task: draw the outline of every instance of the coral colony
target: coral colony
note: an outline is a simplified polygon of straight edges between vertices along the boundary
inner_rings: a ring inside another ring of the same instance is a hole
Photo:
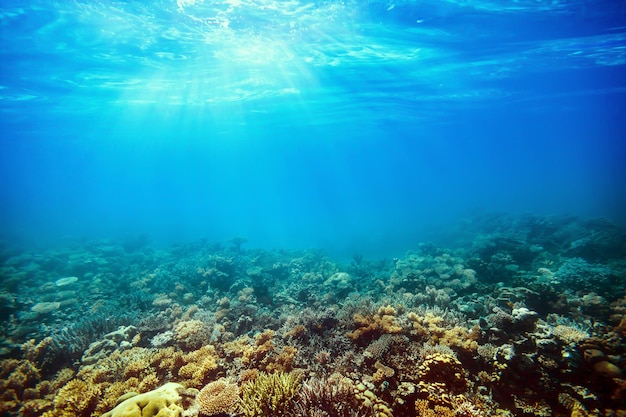
[[[2,287],[0,309],[2,321],[0,412],[3,416],[100,416],[104,417],[193,416],[293,417],[508,416],[626,416],[626,292],[626,241],[623,231],[607,221],[566,218],[483,216],[463,225],[463,230],[449,246],[417,243],[414,250],[396,259],[370,261],[357,254],[349,264],[336,263],[318,251],[289,252],[248,249],[245,238],[236,238],[224,245],[201,243],[158,249],[109,241],[83,242],[61,249],[27,253],[4,244],[1,249]]]

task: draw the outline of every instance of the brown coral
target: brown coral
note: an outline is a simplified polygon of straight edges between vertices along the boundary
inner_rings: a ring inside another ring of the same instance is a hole
[[[276,357],[272,358],[271,362],[267,363],[264,370],[268,372],[290,372],[293,368],[293,364],[296,356],[298,352],[298,349],[292,346],[287,345],[283,347],[283,348],[280,352]]]
[[[418,369],[418,374],[420,378],[420,383],[428,384],[429,383],[439,383],[444,384],[447,390],[454,393],[460,393],[465,392],[468,387],[468,382],[465,377],[465,371],[460,361],[454,356],[450,354],[440,353],[428,355],[420,365]]]
[[[174,328],[174,336],[179,345],[186,351],[197,349],[210,340],[212,328],[209,325],[199,320],[188,320],[179,322]]]
[[[366,407],[354,394],[354,383],[349,379],[337,374],[333,374],[329,379],[320,379],[314,378],[304,383],[301,390],[295,398],[293,409],[288,412],[288,417],[303,417],[322,416],[345,417],[373,417],[377,415],[372,406]]]
[[[219,380],[211,382],[201,389],[196,398],[196,404],[199,411],[203,414],[210,416],[223,413],[226,414],[233,412],[239,400],[239,390],[237,385],[229,382],[225,378],[220,378]]]
[[[395,370],[392,368],[383,364],[379,361],[376,361],[375,366],[376,370],[377,369],[372,378],[372,381],[377,384],[381,383],[391,378],[395,375]]]
[[[371,316],[364,316],[358,313],[354,315],[353,320],[358,327],[354,330],[345,334],[351,339],[359,343],[368,344],[374,339],[379,337],[383,334],[394,334],[402,332],[402,327],[396,322],[396,309],[390,306],[379,307],[378,313]]]

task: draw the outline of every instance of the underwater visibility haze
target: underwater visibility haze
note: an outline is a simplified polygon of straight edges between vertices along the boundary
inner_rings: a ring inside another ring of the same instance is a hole
[[[0,415],[11,417],[212,417],[345,417],[626,416],[626,3],[622,0],[152,0],[3,0],[0,4]]]
[[[214,241],[245,235],[253,246],[293,248],[321,247],[345,255],[409,249],[419,237],[473,211],[605,216],[623,223],[626,204],[625,145],[625,5],[618,1],[398,1],[261,1],[59,1],[5,1],[1,13],[1,163],[2,231],[6,236],[49,243],[66,236],[107,237],[142,234],[167,243],[203,238]]]

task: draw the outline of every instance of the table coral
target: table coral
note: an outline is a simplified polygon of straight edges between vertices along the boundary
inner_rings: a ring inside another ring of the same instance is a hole
[[[101,340],[91,343],[88,349],[83,354],[82,363],[87,365],[96,363],[98,360],[107,358],[112,353],[119,350],[130,349],[136,342],[135,337],[138,333],[137,327],[131,326],[127,326],[125,327],[121,327],[117,330],[106,334]]]

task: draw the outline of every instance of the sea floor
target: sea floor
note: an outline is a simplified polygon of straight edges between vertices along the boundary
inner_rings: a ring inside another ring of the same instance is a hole
[[[0,416],[225,416],[525,416],[626,416],[626,232],[605,219],[488,215],[467,219],[449,231],[445,244],[422,243],[399,258],[371,260],[356,254],[350,262],[339,263],[317,250],[293,252],[252,249],[243,237],[217,244],[205,241],[154,250],[143,237],[118,241],[69,241],[54,249],[26,250],[6,242],[0,246],[0,314],[2,319],[0,353]]]

